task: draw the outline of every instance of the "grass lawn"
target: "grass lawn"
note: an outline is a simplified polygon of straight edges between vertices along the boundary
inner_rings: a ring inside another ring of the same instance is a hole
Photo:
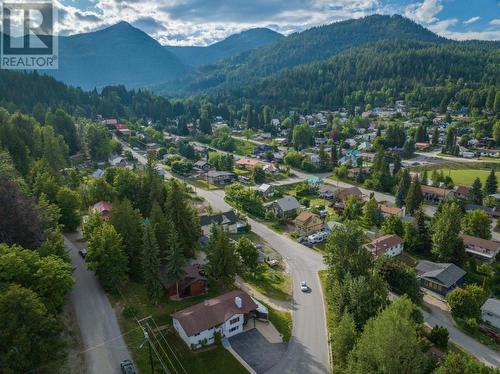
[[[322,287],[325,300],[326,312],[328,335],[328,337],[333,329],[333,321],[334,317],[333,312],[331,308],[331,304],[328,292],[327,291],[327,270],[320,270],[318,273]]]
[[[442,170],[445,176],[449,175],[452,178],[455,185],[460,185],[471,186],[476,178],[479,177],[483,186],[484,186],[486,180],[490,172],[489,170],[471,169],[455,169],[443,168],[438,170],[439,173]],[[430,178],[431,174],[432,173],[428,173]],[[497,178],[498,181],[498,175]]]
[[[255,144],[249,141],[235,138],[233,138],[235,143],[236,148],[234,153],[238,155],[245,156],[251,154],[253,154],[253,152],[255,148]]]
[[[153,316],[159,327],[167,326],[165,337],[188,373],[213,374],[222,373],[247,373],[246,369],[227,351],[221,347],[215,347],[207,351],[196,353],[190,350],[186,345],[176,334],[172,327],[170,314],[217,295],[213,290],[209,294],[188,299],[178,302],[170,301],[163,297],[157,306],[150,304],[142,284],[130,283],[121,289],[121,297],[111,296],[111,302],[121,306],[132,305],[137,309],[136,317],[140,319],[147,316]],[[125,340],[131,352],[136,365],[141,373],[147,373],[151,374],[147,344],[141,345],[144,341],[143,332],[139,329],[135,317],[128,318],[119,313],[118,319]],[[155,369],[162,367],[159,362],[155,362]],[[180,367],[175,366],[175,370],[181,372]]]
[[[258,291],[268,297],[272,299],[285,301],[286,300],[290,300],[291,296],[291,281],[289,276],[282,271],[273,269],[266,264],[260,264],[256,275],[245,275],[244,279]]]
[[[269,320],[283,337],[283,341],[287,342],[290,340],[292,332],[292,320],[291,313],[279,310],[278,310],[259,300],[260,303],[267,307],[269,314]],[[223,371],[220,372],[223,373]]]

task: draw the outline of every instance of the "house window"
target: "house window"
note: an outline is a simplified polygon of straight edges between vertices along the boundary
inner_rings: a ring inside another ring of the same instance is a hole
[[[230,329],[229,330],[230,333],[235,331],[239,329],[239,327],[237,326],[235,327],[233,327]]]
[[[230,320],[230,325],[232,325],[239,322],[240,318],[239,316]]]

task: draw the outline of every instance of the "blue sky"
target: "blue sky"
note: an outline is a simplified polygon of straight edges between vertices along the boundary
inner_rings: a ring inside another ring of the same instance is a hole
[[[357,18],[376,13],[387,14],[402,14],[443,36],[459,40],[469,39],[500,40],[500,0],[422,0],[418,1],[402,0],[125,0],[55,0],[59,10],[59,24],[58,29],[61,34],[71,34],[96,30],[124,20],[145,31],[163,44],[180,45],[207,45],[222,39],[231,34],[254,27],[268,27],[284,34],[303,30],[314,26],[352,18]]]

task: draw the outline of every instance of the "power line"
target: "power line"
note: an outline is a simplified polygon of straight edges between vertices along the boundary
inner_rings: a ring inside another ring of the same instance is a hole
[[[165,336],[161,332],[154,318],[151,318],[154,324],[157,331],[160,331],[160,335],[165,342],[168,348],[169,348],[173,355],[176,360],[179,364],[185,374],[188,374],[186,370],[179,359],[170,345],[167,340]]]
[[[146,320],[146,325],[149,329],[149,330],[163,353],[167,359],[170,365],[175,373],[178,374],[178,373],[175,367],[170,358],[166,352],[156,336],[156,335],[151,327],[150,327],[148,322]]]

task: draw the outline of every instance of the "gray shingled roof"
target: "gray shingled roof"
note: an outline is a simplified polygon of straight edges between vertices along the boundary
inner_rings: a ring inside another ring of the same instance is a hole
[[[452,286],[458,282],[466,273],[464,270],[454,264],[450,263],[435,263],[430,261],[424,260],[420,260],[415,268],[421,277],[429,279],[439,283],[448,288]]]
[[[218,225],[225,224],[233,224],[237,223],[238,220],[236,215],[234,211],[232,210],[226,212],[210,215],[204,215],[200,216],[200,223],[202,227],[210,225],[214,223]]]
[[[300,206],[299,202],[297,201],[295,197],[291,196],[287,196],[280,199],[279,199],[275,202],[280,208],[283,212],[286,212],[298,209]]]

